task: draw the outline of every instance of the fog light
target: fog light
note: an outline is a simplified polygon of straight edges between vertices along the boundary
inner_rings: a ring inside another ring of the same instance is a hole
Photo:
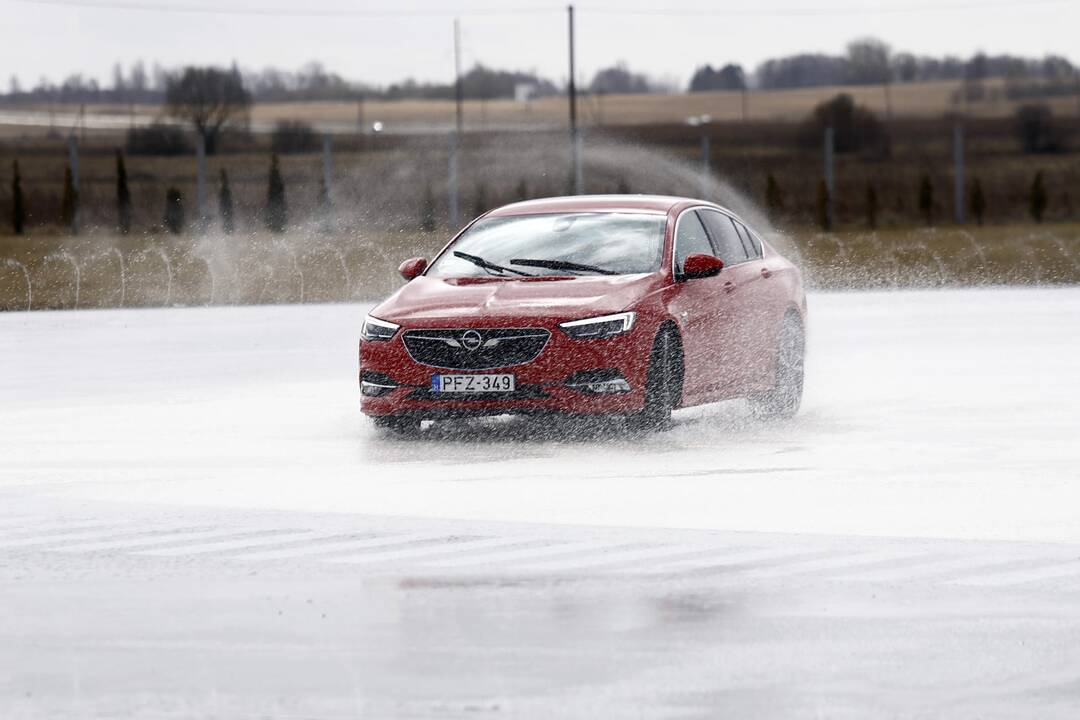
[[[631,388],[628,382],[619,371],[612,369],[598,369],[574,373],[566,381],[565,385],[581,392],[592,394],[613,394],[629,392]]]
[[[367,371],[362,374],[360,383],[361,395],[368,397],[379,397],[388,394],[399,386],[395,381],[385,374]]]
[[[615,379],[600,382],[588,383],[585,387],[588,391],[599,394],[611,394],[627,392],[631,389],[628,382],[624,379]]]

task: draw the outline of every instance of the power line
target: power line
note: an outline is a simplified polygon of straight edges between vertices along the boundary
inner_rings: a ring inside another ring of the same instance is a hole
[[[851,7],[786,7],[725,9],[707,8],[646,8],[638,9],[622,7],[584,5],[581,9],[588,13],[610,15],[670,17],[747,17],[881,15],[913,13],[936,13],[954,11],[1026,8],[1044,5],[1068,4],[1073,0],[1005,0],[1000,2],[971,0],[953,3],[913,4],[901,4],[878,7],[870,6]]]
[[[378,10],[262,8],[233,8],[216,5],[184,4],[148,4],[125,0],[7,0],[7,2],[41,6],[51,6],[93,10],[114,10],[167,13],[273,17],[314,18],[408,18],[433,17],[520,15],[556,13],[561,12],[561,8],[554,6],[510,7],[491,7],[460,10],[439,8],[424,10]]]
[[[398,18],[520,15],[561,13],[564,9],[559,5],[512,7],[493,6],[470,9],[437,8],[422,10],[389,9],[381,10],[354,9],[286,8],[234,8],[201,4],[149,4],[128,0],[5,0],[12,3],[94,10],[114,10],[167,13],[306,18]],[[906,3],[883,6],[779,7],[720,9],[716,8],[630,8],[619,6],[589,5],[579,6],[579,12],[607,15],[671,17],[746,17],[880,15],[912,13],[937,13],[954,11],[1007,9],[1066,4],[1073,0],[962,0],[958,2]]]

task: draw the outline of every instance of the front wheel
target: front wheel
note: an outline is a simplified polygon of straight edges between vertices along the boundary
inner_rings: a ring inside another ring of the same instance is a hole
[[[682,362],[678,342],[672,332],[662,331],[656,338],[650,355],[645,388],[645,403],[643,409],[627,418],[627,424],[630,430],[636,432],[653,432],[666,429],[670,426],[673,407],[679,402],[681,391],[680,383]]]
[[[750,398],[751,408],[755,416],[764,419],[785,419],[793,417],[797,412],[801,403],[804,381],[805,338],[800,322],[790,316],[785,322],[778,339],[776,363],[776,381],[774,389],[767,392]]]

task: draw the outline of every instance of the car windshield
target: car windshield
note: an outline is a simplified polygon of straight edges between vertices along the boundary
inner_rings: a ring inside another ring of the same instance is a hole
[[[474,277],[491,276],[513,278],[530,276],[617,275],[654,272],[660,267],[666,216],[611,212],[528,215],[485,218],[476,222],[441,256],[433,263],[427,275],[438,277]]]

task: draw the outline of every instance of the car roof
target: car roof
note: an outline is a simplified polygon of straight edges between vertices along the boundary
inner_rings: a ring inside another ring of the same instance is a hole
[[[632,212],[656,214],[666,214],[678,205],[714,204],[687,198],[670,196],[618,194],[616,195],[590,195],[544,198],[514,203],[497,208],[487,213],[486,217],[500,217],[522,215],[573,212]]]

